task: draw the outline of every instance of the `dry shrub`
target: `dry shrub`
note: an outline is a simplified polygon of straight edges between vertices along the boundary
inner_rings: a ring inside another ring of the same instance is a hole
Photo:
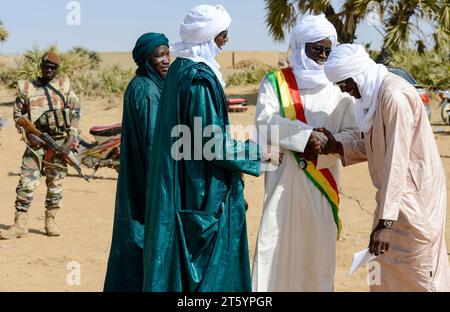
[[[122,69],[119,65],[115,64],[110,68],[103,70],[100,75],[100,79],[102,91],[107,95],[122,95],[127,86],[129,82],[134,76],[134,71],[130,69],[128,70]]]
[[[422,53],[415,51],[408,50],[395,53],[392,56],[389,66],[401,67],[407,71],[422,85],[427,87],[432,90],[441,90],[450,89],[450,81],[449,77],[450,67],[450,59],[448,51],[444,50],[439,51],[433,50]]]
[[[230,85],[252,85],[259,84],[262,79],[266,76],[269,71],[273,70],[273,68],[267,67],[264,68],[248,69],[232,74],[228,79],[227,82]]]
[[[91,97],[121,95],[134,74],[132,70],[122,69],[118,64],[100,71],[99,70],[101,59],[96,51],[91,51],[81,47],[76,47],[65,53],[59,53],[58,48],[53,45],[46,49],[42,50],[35,46],[24,53],[20,59],[15,70],[9,70],[0,68],[0,83],[6,85],[10,90],[15,91],[19,80],[33,80],[38,78],[41,74],[40,66],[42,55],[47,51],[53,51],[60,54],[62,63],[59,70],[59,76],[70,78],[72,87],[77,94]]]

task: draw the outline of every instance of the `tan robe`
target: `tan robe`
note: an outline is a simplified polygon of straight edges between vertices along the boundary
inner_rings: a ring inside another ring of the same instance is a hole
[[[414,87],[401,78],[389,73],[384,79],[379,92],[378,106],[371,131],[366,134],[363,141],[343,142],[344,150],[343,162],[345,166],[364,160],[367,156],[371,178],[377,190],[376,198],[377,206],[374,219],[374,226],[382,219],[398,220],[393,230],[390,249],[387,253],[376,258],[381,267],[380,285],[371,285],[371,291],[450,291],[450,271],[445,240],[446,198],[445,176],[441,159],[428,118],[421,100]]]

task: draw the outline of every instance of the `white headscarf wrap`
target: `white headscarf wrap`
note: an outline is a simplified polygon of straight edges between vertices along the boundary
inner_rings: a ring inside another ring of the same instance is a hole
[[[378,94],[384,78],[388,71],[384,65],[375,63],[368,55],[363,46],[355,44],[341,44],[332,51],[325,65],[325,73],[328,79],[332,82],[337,82],[342,81],[348,78],[353,78],[358,87],[359,91],[361,95],[361,99],[356,99],[356,104],[357,121],[361,130],[366,133],[370,131],[373,125],[374,116],[377,108]]]
[[[333,48],[337,42],[337,35],[335,27],[326,19],[324,14],[319,15],[310,15],[304,16],[298,24],[294,28],[291,33],[290,42],[290,46],[293,53],[290,58],[290,61],[300,88],[303,89],[310,89],[325,85],[329,83],[323,71],[324,66],[318,64],[307,56],[305,52],[305,44],[319,41],[327,38],[331,40]]]
[[[199,5],[190,10],[180,27],[179,32],[182,41],[172,44],[171,49],[171,53],[176,57],[188,58],[196,62],[203,62],[211,68],[221,83],[224,88],[225,85],[220,70],[220,66],[214,58],[221,52],[215,43],[214,40],[219,33],[228,29],[231,24],[231,19],[228,13],[222,5]]]

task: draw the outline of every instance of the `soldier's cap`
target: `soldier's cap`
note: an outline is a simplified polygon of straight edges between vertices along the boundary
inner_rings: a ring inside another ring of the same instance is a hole
[[[51,51],[49,51],[45,53],[42,58],[42,63],[51,63],[55,65],[60,65],[61,61],[60,57],[55,53]]]

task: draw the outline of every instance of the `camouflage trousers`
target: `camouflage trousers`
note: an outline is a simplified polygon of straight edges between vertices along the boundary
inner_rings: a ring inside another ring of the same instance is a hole
[[[16,198],[15,207],[17,211],[27,212],[32,202],[34,194],[40,183],[40,179],[42,175],[45,175],[47,189],[45,205],[46,209],[59,209],[62,196],[62,182],[67,173],[67,164],[58,157],[54,156],[50,163],[54,165],[46,164],[43,162],[46,150],[42,149],[33,149],[36,155],[27,148],[22,158],[19,184],[16,189]],[[65,141],[57,142],[60,144]]]

